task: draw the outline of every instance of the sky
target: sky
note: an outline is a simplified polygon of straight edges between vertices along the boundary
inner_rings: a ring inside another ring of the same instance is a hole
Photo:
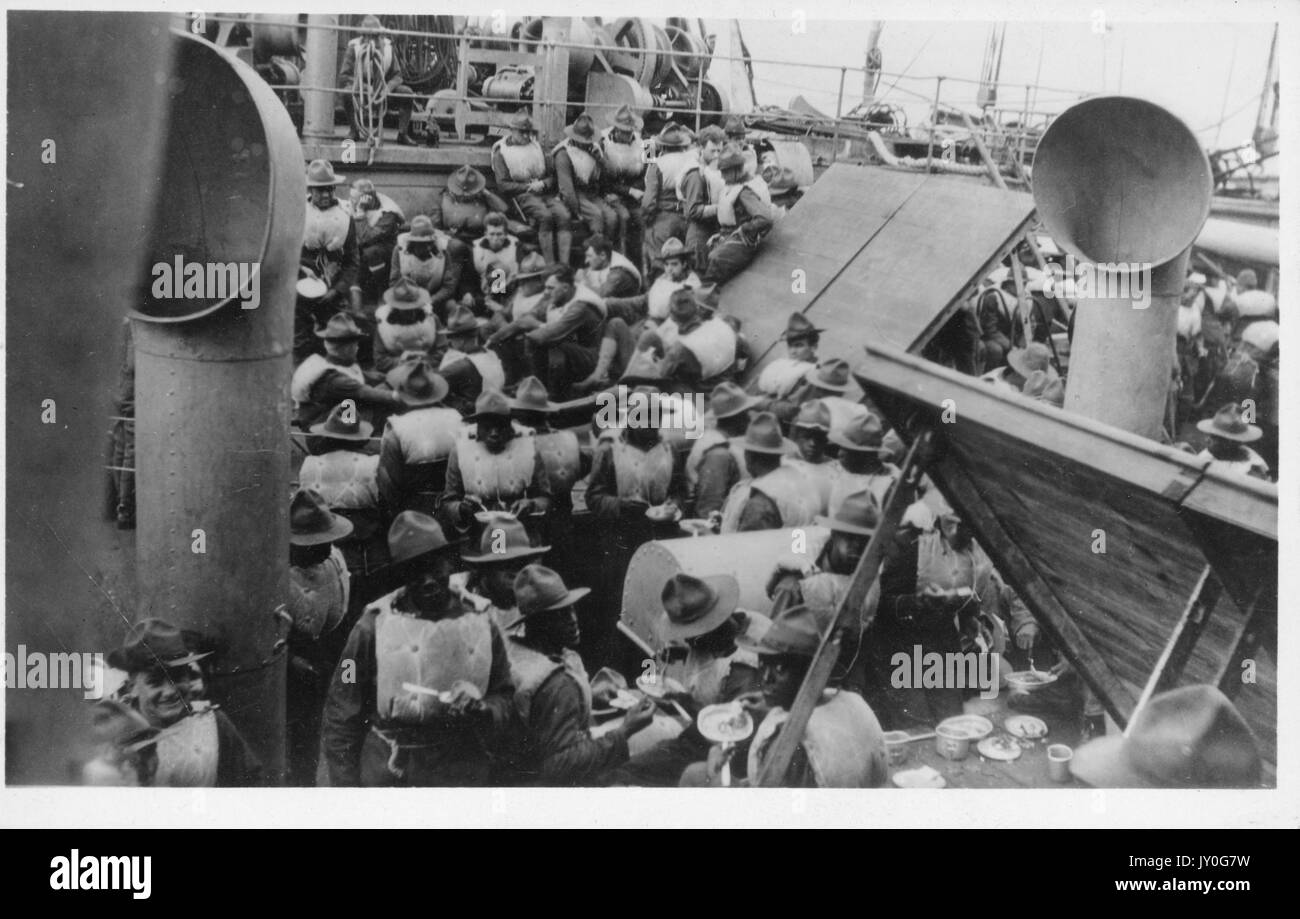
[[[1154,23],[1110,22],[1108,32],[1096,34],[1089,19],[1074,22],[1007,22],[1001,73],[1002,82],[1020,85],[1003,88],[1000,103],[1019,109],[1024,103],[1026,83],[1073,92],[1039,92],[1036,109],[1057,112],[1083,93],[1120,93],[1140,96],[1168,108],[1196,131],[1205,147],[1231,147],[1250,140],[1265,76],[1273,25],[1260,22]],[[925,119],[938,76],[979,80],[991,22],[885,20],[880,42],[884,73],[905,74],[905,78],[882,77],[877,98],[905,105],[912,125]],[[741,28],[748,49],[755,59],[861,67],[870,29],[870,21],[808,19],[805,34],[794,34],[790,19],[741,19]],[[839,71],[756,63],[755,86],[760,103],[785,105],[799,93],[828,114],[835,111]],[[945,82],[941,98],[974,111],[976,84]],[[861,73],[847,74],[844,111],[862,99]],[[707,20],[711,30],[723,32],[724,20]]]

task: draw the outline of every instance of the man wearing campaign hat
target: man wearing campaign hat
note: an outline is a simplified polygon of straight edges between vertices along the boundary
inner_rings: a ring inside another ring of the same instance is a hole
[[[716,216],[719,228],[718,240],[711,244],[703,279],[706,284],[722,285],[745,269],[756,255],[763,240],[773,227],[774,212],[767,184],[748,169],[744,153],[730,148],[718,159],[718,168],[725,185],[718,198]]]
[[[403,358],[441,356],[440,326],[431,306],[431,298],[429,292],[401,276],[382,296],[381,304],[375,313],[375,337],[373,347],[373,365],[376,371],[388,374]]]
[[[533,121],[526,112],[521,111],[512,117],[509,123],[510,133],[492,146],[492,164],[497,190],[517,206],[529,223],[537,229],[540,253],[548,263],[568,265],[572,243],[571,221],[574,217],[561,199],[554,194],[556,187],[553,162],[535,138]]]
[[[742,117],[738,115],[734,115],[727,118],[723,126],[723,130],[727,140],[727,146],[735,150],[739,150],[745,158],[745,169],[752,175],[759,175],[758,157],[754,145],[747,141],[747,128]]]
[[[350,405],[353,412],[391,409],[396,403],[391,393],[376,388],[357,362],[359,343],[365,335],[348,313],[336,313],[323,328],[316,330],[315,335],[324,342],[325,354],[311,354],[295,369],[291,379],[290,392],[295,404],[298,425],[305,428],[321,420],[338,405]]]
[[[545,321],[525,334],[532,374],[542,380],[550,393],[560,399],[571,398],[576,384],[588,377],[598,364],[607,325],[608,310],[602,298],[585,286],[577,284],[573,270],[568,265],[559,265],[550,273],[545,283]]]
[[[1262,436],[1262,428],[1246,422],[1243,418],[1240,406],[1235,403],[1227,403],[1211,418],[1198,422],[1197,429],[1210,437],[1209,445],[1197,457],[1213,461],[1210,467],[1237,474],[1266,480],[1270,477],[1268,463],[1247,445],[1258,441]]]
[[[516,576],[528,564],[540,561],[552,548],[548,545],[533,545],[526,528],[514,515],[501,511],[489,511],[479,515],[483,527],[477,546],[462,550],[461,559],[469,570],[452,575],[450,582],[453,591],[478,611],[487,613],[504,635],[517,631],[520,619],[514,588]],[[507,642],[507,653],[512,649]]]
[[[827,448],[831,427],[831,417],[829,409],[823,400],[810,400],[802,405],[791,426],[791,438],[799,449],[799,456],[787,458],[786,462],[809,478],[814,485],[822,501],[820,513],[825,513],[828,506],[831,490],[842,473],[841,465],[830,456]]]
[[[764,615],[736,610],[740,587],[731,575],[696,577],[679,573],[667,581],[660,596],[664,612],[657,628],[667,654],[677,655],[685,646],[685,658],[668,664],[662,672],[681,683],[685,691],[665,695],[694,717],[705,706],[728,703],[760,690],[756,649],[740,646],[742,636],[755,634],[771,623]],[[605,784],[659,787],[677,787],[684,769],[707,756],[710,745],[693,722],[685,731],[631,757],[627,763],[606,777]]]
[[[350,201],[345,205],[355,224],[359,257],[359,283],[365,305],[374,303],[388,284],[390,264],[399,231],[406,218],[399,205],[389,196],[377,191],[372,180],[362,177],[353,182]]]
[[[722,765],[733,755],[743,759],[744,784],[755,785],[788,717],[824,636],[833,623],[833,614],[797,605],[777,613],[759,644],[761,699],[744,699],[757,726],[751,738],[727,751],[718,746],[711,748],[707,762],[694,764],[682,775],[682,786],[717,786]],[[780,785],[787,787],[858,788],[882,787],[888,780],[888,754],[882,727],[873,711],[858,693],[845,689],[826,689],[807,722],[801,742]]]
[[[350,138],[355,141],[372,141],[371,137],[365,136],[361,128],[360,114],[357,110],[357,84],[359,79],[370,78],[370,74],[362,74],[358,71],[368,66],[374,66],[384,82],[382,93],[388,105],[398,112],[397,144],[414,147],[418,141],[409,133],[415,101],[409,98],[389,98],[393,92],[408,96],[413,94],[413,90],[403,84],[401,65],[396,49],[378,17],[368,14],[361,21],[360,35],[349,40],[336,84],[344,92],[344,101],[351,127]]]
[[[797,449],[792,442],[782,436],[778,421],[770,412],[760,412],[752,417],[742,443],[747,477],[732,488],[723,506],[720,527],[722,533],[729,533],[809,525],[820,512],[822,502],[816,488],[806,476],[781,461]]]
[[[515,579],[514,591],[518,604],[523,634],[510,636],[515,713],[523,734],[518,745],[508,757],[518,783],[543,786],[575,786],[594,783],[599,775],[627,760],[629,738],[651,723],[655,709],[654,700],[644,699],[627,712],[621,725],[598,739],[590,737],[591,691],[585,669],[576,651],[581,634],[573,605],[591,592],[585,588],[569,590],[555,571],[535,563],[523,568]]]
[[[445,485],[446,466],[463,426],[461,413],[442,404],[449,390],[446,381],[434,371],[428,362],[422,359],[399,364],[389,375],[389,381],[404,411],[389,417],[381,442],[377,473],[377,486],[382,505],[389,516],[405,510],[417,510],[430,514],[435,513]]]
[[[770,361],[762,370],[757,381],[757,391],[772,400],[787,398],[794,389],[802,385],[808,373],[815,370],[817,359],[817,349],[823,329],[817,328],[800,311],[791,314],[781,338],[785,342],[786,354]]]
[[[648,276],[653,277],[663,268],[661,254],[664,244],[670,239],[685,240],[687,225],[681,200],[677,194],[677,181],[687,168],[698,164],[700,154],[692,146],[693,141],[688,131],[676,122],[669,121],[654,139],[657,155],[646,165],[644,192],[641,198],[640,218],[643,240],[643,262]]]
[[[448,305],[453,302],[462,280],[468,258],[467,247],[461,242],[434,228],[432,221],[426,215],[418,215],[412,219],[410,231],[398,235],[389,274],[390,284],[396,284],[399,279],[404,279],[430,293],[430,307],[440,320],[445,320]]]
[[[511,404],[512,417],[523,427],[532,429],[538,454],[544,465],[550,491],[550,510],[537,528],[545,542],[557,548],[552,565],[566,571],[567,554],[572,541],[572,491],[583,473],[584,459],[578,437],[572,430],[552,428],[550,422],[560,407],[550,400],[544,385],[536,377],[528,376],[520,381]]]
[[[623,230],[619,213],[602,194],[605,168],[604,157],[592,116],[584,112],[564,130],[564,139],[552,149],[552,153],[559,195],[570,213],[584,222],[590,235],[600,235],[612,240],[620,240]]]
[[[673,293],[683,288],[696,289],[702,286],[699,277],[691,268],[689,252],[678,238],[672,237],[665,242],[659,253],[659,259],[663,270],[644,293],[623,297],[604,297],[610,315],[622,318],[637,335],[645,329],[654,329],[669,318],[670,300]]]
[[[679,391],[709,390],[734,372],[738,347],[738,337],[735,327],[714,313],[718,302],[715,288],[690,289],[682,287],[671,295],[669,303],[669,318],[656,332],[665,345],[665,355],[659,367],[659,376]]]
[[[307,443],[310,454],[303,460],[298,475],[299,486],[319,494],[329,508],[354,524],[352,533],[339,539],[339,545],[352,578],[354,606],[357,610],[375,594],[387,562],[387,553],[384,527],[386,520],[380,505],[377,475],[379,459],[370,445],[373,426],[345,404],[336,407],[324,421],[311,427]]]
[[[92,722],[95,735],[104,745],[99,756],[86,765],[83,775],[89,784],[134,785],[157,787],[240,787],[262,784],[267,777],[253,750],[224,711],[207,700],[205,677],[200,663],[212,653],[196,651],[193,638],[163,619],[148,618],[132,624],[121,646],[107,654],[107,665],[128,675],[114,696],[95,702]]]
[[[518,517],[546,514],[550,508],[550,490],[545,465],[538,453],[533,431],[515,424],[510,417],[512,403],[499,390],[484,390],[475,404],[475,412],[464,420],[468,423],[462,431],[450,456],[441,507],[442,517],[448,526],[461,533],[469,529],[476,513],[486,510],[505,510]]]
[[[706,266],[710,239],[718,229],[718,203],[725,184],[717,166],[726,138],[721,128],[711,124],[701,130],[696,139],[698,151],[695,161],[687,164],[680,173],[676,185],[677,195],[687,224],[684,241],[697,267]]]
[[[539,253],[533,252],[523,257],[517,273],[508,276],[504,295],[497,293],[487,293],[485,302],[490,314],[486,347],[499,354],[508,380],[517,380],[532,373],[524,333],[540,327],[546,322],[546,294],[544,285],[549,271],[544,259]],[[489,266],[489,271],[497,271],[495,267]]]
[[[447,316],[446,329],[448,347],[438,367],[449,388],[448,404],[465,414],[469,413],[480,394],[490,389],[503,390],[506,384],[505,370],[501,358],[493,351],[487,350],[483,343],[489,320],[475,315],[466,303],[455,303]]]
[[[361,290],[359,286],[360,259],[355,225],[351,216],[335,196],[335,188],[347,181],[343,178],[336,176],[328,160],[318,159],[308,165],[306,175],[307,199],[300,264],[325,282],[328,289],[324,301],[336,310],[351,308],[359,312],[361,308]]]
[[[862,418],[871,411],[867,406],[845,398],[852,385],[848,361],[834,357],[822,359],[815,367],[809,367],[801,384],[793,387],[785,397],[773,400],[768,407],[786,426],[791,425],[804,404],[811,400],[820,400],[830,412],[832,433],[842,431],[850,422]]]
[[[1022,392],[1025,384],[1030,376],[1039,371],[1046,375],[1049,381],[1059,376],[1052,362],[1052,351],[1046,344],[1032,342],[1023,348],[1015,348],[1008,352],[1006,359],[1006,366],[998,367],[984,374],[981,379],[1006,392]]]
[[[493,213],[505,218],[509,205],[499,196],[488,189],[485,176],[467,163],[448,176],[446,186],[429,214],[435,226],[469,246],[484,232],[486,218]]]
[[[320,741],[321,714],[330,676],[353,622],[347,622],[351,582],[346,562],[335,542],[351,535],[354,526],[346,517],[333,513],[321,495],[310,489],[298,489],[290,503],[290,592],[288,611],[293,620],[289,636],[289,665],[286,677],[286,735],[287,785],[308,786],[315,785]]]
[[[600,147],[605,163],[603,187],[605,199],[618,214],[620,225],[623,229],[623,238],[614,241],[617,248],[636,261],[640,261],[642,249],[639,221],[631,219],[631,215],[637,212],[642,196],[641,182],[647,164],[640,131],[643,124],[627,104],[614,111],[611,125],[600,134]]]
[[[685,473],[688,489],[693,496],[694,517],[706,518],[721,510],[732,487],[746,476],[743,442],[752,411],[761,401],[748,395],[735,383],[725,382],[715,387],[711,394],[705,432],[693,443],[685,465]]]
[[[489,753],[508,728],[512,710],[510,667],[501,634],[486,613],[475,611],[452,592],[448,582],[455,569],[455,548],[432,517],[411,510],[398,514],[387,534],[395,581],[403,585],[368,606],[350,634],[332,679],[324,713],[323,746],[331,786],[474,786],[487,784],[490,767]]]
[[[842,431],[832,431],[829,440],[839,451],[840,474],[832,484],[828,502],[828,514],[834,515],[844,500],[850,495],[863,490],[869,491],[882,508],[889,492],[901,475],[900,468],[883,460],[888,451],[884,444],[883,426],[875,415],[867,414],[849,423]]]

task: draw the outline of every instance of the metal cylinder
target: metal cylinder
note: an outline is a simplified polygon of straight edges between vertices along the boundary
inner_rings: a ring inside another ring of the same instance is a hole
[[[277,612],[288,595],[289,397],[294,290],[304,217],[302,151],[285,108],[254,70],[204,41],[176,32],[177,81],[173,84],[161,199],[147,251],[151,263],[257,264],[255,309],[251,289],[229,297],[163,301],[153,289],[135,316],[137,413],[138,543],[142,615],[157,615],[200,634],[216,653],[209,659],[213,697],[225,706],[269,769],[278,774],[283,765],[285,624]]]
[[[330,28],[318,28],[322,26],[338,26],[338,16],[313,14],[308,17],[308,24],[305,55],[304,86],[335,87],[338,68],[338,33]],[[322,90],[303,90],[305,116],[303,136],[308,140],[325,140],[333,138],[334,130],[335,94]]]
[[[1208,159],[1190,129],[1171,113],[1145,100],[1111,95],[1076,104],[1053,121],[1035,151],[1033,197],[1050,235],[1070,254],[1102,269],[1096,275],[1112,294],[1117,283],[1146,287],[1150,296],[1094,298],[1079,301],[1064,408],[1151,439],[1160,435],[1173,368],[1177,310],[1186,270],[1188,251],[1208,216],[1213,184]]]
[[[643,639],[653,646],[659,641],[655,626],[663,612],[661,593],[668,580],[679,573],[700,577],[725,574],[735,577],[740,587],[739,607],[743,609],[767,614],[772,604],[765,588],[779,558],[793,554],[812,561],[818,557],[829,538],[829,529],[810,525],[798,530],[785,529],[652,541],[641,545],[632,556],[625,576],[622,605],[622,620]]]

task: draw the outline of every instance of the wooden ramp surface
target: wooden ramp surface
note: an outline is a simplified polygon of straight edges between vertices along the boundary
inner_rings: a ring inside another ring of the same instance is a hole
[[[816,326],[825,328],[820,348],[821,357],[842,357],[855,362],[863,344],[886,345],[917,353],[1020,237],[1034,210],[1030,195],[997,189],[969,179],[842,164],[831,166],[770,233],[752,265],[722,289],[722,309],[744,320],[744,332],[756,354],[751,378],[767,357],[784,353],[779,338],[792,311],[803,311]],[[795,292],[798,270],[806,292]]]
[[[1094,653],[1098,678],[1115,686],[1121,710],[1136,700],[1179,625],[1206,565],[1223,586],[1174,685],[1216,683],[1232,696],[1259,739],[1265,759],[1276,762],[1277,486],[1206,469],[1207,461],[1017,395],[1001,395],[986,384],[896,350],[872,348],[854,376],[907,441],[912,424],[931,426],[939,440],[940,456],[928,473],[953,506],[973,526],[978,541],[1041,622],[1061,614],[1075,628],[1076,652]],[[1247,618],[1242,610],[1253,606],[1272,652],[1240,649]],[[1242,683],[1242,656],[1255,659],[1258,683]],[[951,398],[957,418],[943,424],[943,401]],[[1097,551],[1099,534],[1105,533],[1104,553]]]

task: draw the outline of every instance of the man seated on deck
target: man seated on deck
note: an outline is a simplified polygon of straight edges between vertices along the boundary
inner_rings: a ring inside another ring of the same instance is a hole
[[[751,412],[760,400],[748,395],[735,383],[725,382],[716,386],[711,394],[705,432],[693,443],[685,465],[685,477],[691,494],[694,517],[707,518],[721,511],[730,490],[746,476],[743,441],[750,422]]]
[[[489,390],[503,391],[507,382],[503,363],[495,352],[484,349],[483,340],[489,320],[475,316],[464,302],[454,305],[448,315],[446,331],[448,348],[439,365],[439,372],[447,382],[449,389],[448,404],[465,414],[469,413],[482,393]]]
[[[449,387],[424,359],[401,364],[389,376],[389,381],[404,411],[389,417],[382,437],[376,480],[382,505],[390,517],[404,510],[416,510],[431,514],[436,512],[439,499],[445,487],[446,464],[460,434],[462,423],[461,413],[442,404]]]
[[[1240,407],[1235,402],[1224,405],[1212,418],[1199,421],[1196,428],[1210,437],[1208,447],[1199,454],[1198,458],[1212,460],[1210,468],[1268,481],[1269,476],[1268,464],[1248,445],[1262,438],[1262,428],[1244,421]]]
[[[634,261],[640,261],[642,253],[640,223],[630,216],[637,212],[642,196],[640,185],[646,168],[644,148],[640,132],[642,122],[627,104],[614,112],[611,126],[600,134],[600,145],[605,165],[602,185],[606,200],[617,213],[623,232],[622,238],[613,241],[617,248]]]
[[[505,293],[504,289],[486,286],[488,266],[494,264],[503,267],[509,277],[516,275],[520,272],[520,261],[523,256],[519,238],[510,232],[506,218],[501,214],[493,212],[484,217],[482,235],[471,243],[471,263],[479,280],[481,291],[486,295],[501,295]]]
[[[337,84],[344,93],[343,99],[351,128],[349,136],[354,141],[371,139],[363,136],[358,127],[374,116],[371,112],[360,113],[356,109],[355,93],[359,79],[369,79],[371,75],[359,71],[372,58],[376,63],[376,74],[382,74],[383,85],[371,87],[371,91],[387,97],[392,93],[413,94],[412,90],[402,84],[401,64],[391,39],[386,36],[381,22],[376,16],[367,14],[361,22],[361,35],[348,41]],[[391,98],[388,103],[398,112],[397,144],[416,147],[418,141],[409,133],[415,100],[408,98]],[[382,125],[375,125],[376,130],[382,131]]]
[[[698,151],[691,148],[692,140],[688,130],[670,120],[655,138],[657,154],[647,165],[644,173],[645,189],[641,199],[640,218],[643,240],[643,264],[649,277],[655,277],[663,268],[659,255],[669,239],[685,240],[688,225],[683,214],[682,201],[677,192],[678,179],[687,167],[697,165],[699,160]],[[689,247],[692,263],[696,254],[693,247]]]
[[[725,751],[719,744],[710,749],[707,761],[693,764],[682,774],[681,787],[719,787],[722,765],[735,759],[745,779],[732,784],[757,786],[766,761],[789,715],[826,631],[830,628],[834,616],[798,605],[779,612],[759,643],[761,697],[743,698],[756,726],[751,738]],[[872,788],[884,786],[888,779],[888,754],[881,725],[873,711],[859,694],[846,689],[827,688],[814,707],[800,743],[781,782],[781,787]]]
[[[428,292],[431,298],[430,306],[441,322],[445,322],[448,308],[454,300],[467,259],[466,248],[463,244],[436,230],[428,216],[418,215],[411,220],[411,229],[397,237],[389,273],[390,285],[402,278]]]
[[[575,431],[551,428],[551,420],[560,407],[551,401],[543,384],[535,377],[529,376],[519,381],[511,405],[512,417],[524,427],[532,429],[538,453],[545,467],[551,498],[550,510],[538,527],[544,542],[556,547],[551,565],[566,571],[573,541],[572,518],[573,505],[572,493],[588,462]]]
[[[584,112],[573,123],[564,129],[565,138],[553,148],[552,153],[559,194],[569,212],[584,221],[591,235],[601,235],[608,239],[621,239],[622,230],[618,211],[605,199],[601,189],[604,169],[604,158],[594,124],[590,115]]]
[[[734,326],[711,313],[717,308],[716,291],[707,288],[698,290],[683,288],[674,292],[669,302],[669,319],[654,332],[647,332],[638,344],[638,352],[657,347],[657,342],[662,342],[665,354],[657,369],[659,377],[675,392],[707,391],[731,376],[736,363],[738,339]]]
[[[576,651],[581,635],[574,604],[590,592],[587,588],[569,590],[556,572],[535,563],[521,569],[514,586],[523,632],[509,639],[515,693],[514,704],[520,741],[507,757],[517,784],[541,786],[576,786],[594,784],[600,774],[628,760],[628,739],[653,721],[655,701],[645,697],[627,712],[621,725],[598,739],[591,737],[591,690],[585,668]]]
[[[466,163],[448,177],[446,186],[431,210],[430,216],[434,226],[467,245],[471,245],[485,232],[487,217],[494,215],[500,216],[503,220],[507,218],[508,205],[501,197],[487,189],[486,180],[481,172]]]
[[[540,327],[546,320],[546,291],[544,286],[549,270],[541,254],[534,252],[523,257],[517,273],[507,276],[504,292],[498,293],[485,290],[485,304],[490,314],[486,347],[496,352],[502,361],[508,384],[531,374],[531,368],[525,343],[524,333]],[[500,269],[489,266],[488,271],[493,272]]]
[[[721,513],[720,532],[728,533],[810,525],[820,512],[821,498],[812,482],[796,469],[784,464],[782,460],[798,447],[782,436],[777,419],[769,413],[763,412],[753,416],[743,442],[747,478],[738,483],[729,493]]]
[[[871,411],[867,406],[850,401],[843,396],[851,389],[850,370],[848,362],[838,358],[827,358],[808,370],[802,383],[790,389],[785,397],[773,400],[767,408],[787,427],[792,424],[804,403],[813,400],[819,400],[823,402],[831,414],[831,432],[841,432],[851,421],[863,417]]]
[[[718,167],[725,185],[718,199],[716,215],[719,227],[719,238],[710,245],[707,264],[703,278],[705,284],[723,285],[743,271],[753,261],[763,240],[773,227],[774,214],[769,191],[764,180],[748,171],[744,155],[737,150],[729,150],[719,158]]]
[[[387,410],[397,406],[394,394],[370,384],[382,381],[382,375],[375,374],[367,375],[356,362],[359,344],[363,334],[350,315],[339,312],[330,319],[325,328],[314,333],[325,342],[325,355],[311,354],[295,369],[291,381],[291,394],[296,406],[297,420],[300,427],[306,428],[323,419],[336,406],[350,399],[355,411],[364,408]]]
[[[318,159],[308,165],[306,174],[307,200],[300,264],[326,283],[328,290],[322,301],[337,310],[349,310],[359,314],[362,304],[361,289],[359,285],[359,254],[355,225],[351,216],[335,196],[335,187],[347,181],[335,175],[328,160]]]
[[[621,252],[614,250],[611,241],[602,235],[593,235],[587,241],[585,251],[585,266],[576,273],[575,282],[594,291],[603,298],[636,296],[641,289],[641,273]]]
[[[441,360],[442,346],[440,324],[433,312],[429,292],[404,278],[398,279],[383,295],[381,304],[375,312],[375,333],[373,345],[373,370],[387,374],[402,360],[413,357]]]
[[[368,606],[347,640],[329,689],[323,720],[323,747],[331,786],[483,786],[489,781],[490,751],[509,726],[513,706],[510,667],[500,632],[487,615],[472,609],[449,590],[449,579],[455,569],[455,548],[432,517],[408,510],[395,518],[387,536],[396,579],[402,586]]]
[[[838,448],[841,473],[832,484],[828,504],[828,513],[834,515],[844,500],[850,495],[864,489],[870,491],[879,505],[883,507],[888,494],[901,475],[900,468],[883,460],[888,451],[884,443],[884,433],[880,420],[874,415],[868,414],[852,422],[843,431],[832,432],[829,439],[831,444]]]
[[[740,585],[729,574],[699,578],[679,573],[667,581],[660,595],[664,612],[659,624],[659,634],[670,650],[678,652],[683,644],[687,654],[680,665],[669,664],[685,689],[684,693],[670,693],[666,695],[694,717],[705,706],[727,703],[760,690],[756,651],[738,646],[738,640],[744,633],[771,625],[765,616],[736,611]],[[633,756],[627,763],[606,777],[606,784],[676,788],[686,767],[707,757],[710,745],[693,722],[684,732]]]
[[[757,380],[757,391],[770,402],[764,405],[766,409],[771,401],[789,398],[794,390],[805,385],[807,374],[815,371],[817,363],[817,349],[823,329],[817,328],[799,311],[791,314],[781,338],[785,342],[786,354],[771,361],[764,367]]]
[[[791,438],[799,449],[798,456],[788,457],[785,462],[807,476],[814,485],[821,500],[820,513],[826,513],[832,488],[842,473],[841,465],[830,456],[827,448],[831,422],[829,410],[822,400],[811,400],[802,406],[791,427]]]
[[[692,252],[693,263],[697,266],[708,266],[709,239],[718,231],[718,201],[725,184],[716,166],[726,138],[722,130],[714,124],[702,129],[697,136],[698,152],[693,162],[688,162],[679,173],[676,190],[687,225],[684,245]]]
[[[528,564],[539,563],[552,547],[546,545],[534,546],[523,524],[515,517],[505,512],[495,511],[484,513],[485,520],[477,551],[469,547],[463,549],[461,559],[468,569],[451,576],[450,583],[453,591],[480,612],[486,612],[504,636],[519,632],[519,612],[514,586],[517,575]],[[512,646],[507,642],[507,654]]]
[[[536,229],[540,253],[548,263],[568,266],[572,242],[571,213],[560,198],[554,194],[556,188],[553,161],[544,151],[534,136],[534,124],[527,112],[518,112],[509,122],[509,134],[494,144],[492,150],[492,166],[497,189],[518,208],[528,223]]]
[[[629,296],[604,296],[611,316],[620,316],[636,334],[645,329],[654,329],[669,318],[670,300],[673,293],[683,288],[698,289],[701,285],[699,277],[690,267],[689,252],[678,238],[672,237],[664,243],[659,253],[664,270],[655,279],[646,292]]]
[[[576,284],[573,270],[564,264],[552,271],[545,284],[546,296],[545,323],[525,334],[528,345],[532,374],[542,380],[548,391],[561,400],[569,399],[574,385],[585,378],[597,367],[607,312],[603,299],[588,288]]]

